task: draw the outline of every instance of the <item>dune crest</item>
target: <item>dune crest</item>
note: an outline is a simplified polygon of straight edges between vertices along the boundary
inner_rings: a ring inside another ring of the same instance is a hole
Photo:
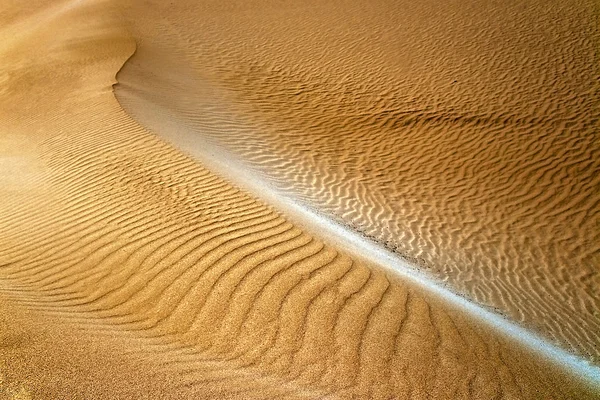
[[[129,22],[142,43],[136,56],[121,70],[116,95],[131,116],[179,147],[196,147],[208,157],[233,159],[289,197],[329,217],[399,255],[429,275],[486,308],[494,310],[540,334],[552,342],[597,364],[600,346],[600,221],[600,140],[600,93],[597,51],[600,35],[596,27],[597,5],[587,1],[484,2],[479,0],[396,4],[385,1],[359,2],[276,2],[259,0],[224,4],[210,1],[153,8],[145,20],[131,18]],[[139,14],[133,2],[125,15]]]
[[[32,0],[26,7],[20,1],[10,0],[0,15],[1,86],[0,93],[1,166],[10,165],[0,176],[0,395],[10,398],[341,398],[591,398],[599,389],[597,383],[548,359],[422,287],[356,257],[340,247],[302,227],[271,204],[263,202],[145,129],[121,108],[113,93],[116,73],[136,49],[146,51],[128,13],[142,7],[139,18],[151,17],[153,2],[61,1]]]

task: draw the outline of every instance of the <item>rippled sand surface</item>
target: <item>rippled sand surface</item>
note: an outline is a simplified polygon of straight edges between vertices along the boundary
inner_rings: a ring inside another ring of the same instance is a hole
[[[154,17],[131,19],[141,42],[137,53],[120,74],[119,100],[139,121],[158,132],[177,132],[171,142],[211,140],[221,149],[255,169],[280,190],[387,247],[462,294],[517,321],[596,363],[600,361],[600,110],[598,4],[592,1],[521,1],[495,2],[467,0],[436,2],[343,1],[279,2],[266,1],[182,3],[153,8]]]
[[[536,136],[543,155],[556,147],[576,161],[553,164],[551,156],[513,171],[552,170],[551,178],[540,172],[536,185],[556,178],[575,192],[552,208],[563,226],[550,241],[550,215],[528,216],[515,204],[514,231],[466,206],[468,200],[497,212],[485,185],[495,188],[467,164],[461,175],[440,157],[466,134],[471,136],[473,158],[494,153],[494,138],[484,147],[473,124],[489,130],[489,122],[459,122],[424,114],[387,117],[370,93],[394,104],[399,88],[386,82],[404,69],[409,89],[427,45],[408,52],[398,28],[443,47],[433,34],[452,31],[431,21],[420,4],[402,11],[396,3],[317,3],[180,1],[176,3],[134,0],[4,1],[0,16],[0,399],[208,398],[227,399],[308,398],[356,399],[455,398],[594,398],[600,390],[595,357],[598,317],[595,307],[597,215],[594,206],[594,108],[586,106],[596,92],[564,98],[552,118],[577,111],[559,133],[550,134],[551,150],[528,119],[517,138]],[[354,220],[353,230],[383,241],[400,254],[424,259],[413,267],[432,271],[443,258],[447,287],[392,270],[351,248],[282,206],[291,197],[318,210],[324,219]],[[565,234],[572,263],[564,265],[505,243],[521,235],[518,221],[529,218],[542,256],[544,238],[557,247]],[[461,218],[448,206],[460,200],[481,232],[496,232],[498,242],[485,260],[468,223],[455,232]],[[456,183],[454,197],[440,192],[437,204],[424,206],[440,168],[447,182],[456,172],[474,194],[464,194]],[[412,92],[435,102],[448,101],[435,87],[436,68],[449,74],[446,65],[431,65]],[[525,294],[535,297],[535,303],[521,303],[523,326],[478,307],[486,299],[510,316]],[[517,191],[541,208],[557,201],[523,185]],[[572,43],[574,60],[585,58],[596,31],[588,39]],[[275,195],[267,199],[242,180],[272,183]],[[566,75],[579,79],[579,61],[566,60]],[[452,261],[454,245],[472,263]],[[375,113],[382,124],[380,134],[370,124]],[[563,4],[562,22],[576,9]],[[509,170],[490,158],[499,176]],[[185,155],[192,147],[206,158]],[[543,334],[540,340],[530,332],[529,324]],[[564,349],[553,347],[547,338],[557,339]],[[507,127],[502,140],[513,147]],[[571,29],[587,29],[583,18]],[[354,64],[356,76],[341,73]],[[433,23],[429,36],[418,30]],[[406,51],[411,56],[399,64],[398,57]],[[118,79],[119,102],[112,91]],[[563,166],[573,178],[560,176]],[[382,52],[385,42],[395,52]],[[333,87],[326,82],[346,78]],[[465,290],[465,299],[451,294]],[[397,25],[401,13],[408,23]],[[456,95],[457,104],[470,99]]]

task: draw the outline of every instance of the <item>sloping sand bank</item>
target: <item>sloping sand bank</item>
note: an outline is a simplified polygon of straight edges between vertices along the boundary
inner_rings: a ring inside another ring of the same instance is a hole
[[[255,1],[157,3],[140,19],[141,9],[132,1],[127,11],[131,28],[140,41],[138,51],[120,73],[116,96],[129,114],[178,145],[213,142],[209,155],[220,151],[278,189],[280,193],[322,213],[397,254],[484,307],[492,308],[552,341],[596,363],[600,362],[600,299],[600,113],[598,3],[594,1],[522,1],[494,2],[475,0],[432,2],[346,1]],[[181,132],[192,133],[183,140]]]
[[[35,1],[24,6],[20,1],[6,1],[0,17],[0,141],[0,395],[11,399],[166,398],[375,398],[592,398],[599,390],[593,367],[573,369],[509,336],[442,295],[357,257],[295,223],[273,205],[267,204],[234,185],[140,126],[120,106],[113,94],[116,73],[136,49],[134,28],[128,24],[127,9],[110,1]]]

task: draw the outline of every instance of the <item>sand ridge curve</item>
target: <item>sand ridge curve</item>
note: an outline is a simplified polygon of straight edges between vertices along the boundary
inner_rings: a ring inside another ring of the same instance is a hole
[[[3,87],[0,94],[1,157],[15,168],[0,176],[0,303],[3,319],[0,352],[0,394],[9,398],[128,398],[132,393],[119,385],[136,382],[139,397],[182,398],[414,398],[426,396],[441,398],[582,398],[594,396],[595,390],[513,340],[483,326],[470,315],[390,273],[353,257],[293,224],[286,216],[221,178],[146,130],[123,111],[112,92],[115,74],[132,53],[135,46],[117,4],[102,0],[51,2],[36,0],[26,10],[19,1],[9,2],[1,17],[8,20],[0,35],[20,39],[1,41]],[[92,371],[83,361],[87,357],[99,366]],[[115,378],[114,371],[129,372],[132,376]],[[68,365],[69,357],[75,359],[72,369],[56,367]]]
[[[409,4],[375,1],[366,6],[356,1],[294,3],[255,0],[250,2],[206,2],[168,6],[155,5],[155,15],[129,22],[142,41],[137,56],[121,71],[117,97],[126,110],[143,124],[159,133],[172,132],[170,142],[212,142],[211,152],[221,152],[237,159],[287,195],[376,241],[483,306],[498,312],[596,364],[600,339],[599,210],[600,149],[596,134],[600,126],[597,48],[600,38],[594,18],[598,6],[587,1],[494,3],[478,1]],[[130,3],[124,14],[138,15],[135,3]],[[181,138],[183,132],[194,132],[197,137]]]

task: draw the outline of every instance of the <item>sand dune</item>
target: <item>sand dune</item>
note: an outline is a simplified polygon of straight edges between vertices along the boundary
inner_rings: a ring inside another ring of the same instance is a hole
[[[227,157],[235,157],[281,191],[371,238],[480,304],[497,311],[596,363],[600,346],[600,257],[600,142],[597,137],[600,126],[597,50],[600,37],[594,24],[598,14],[593,2],[457,2],[404,4],[376,1],[367,6],[357,1],[321,2],[284,2],[255,1],[225,5],[218,2],[157,6],[144,19],[130,18],[135,35],[143,39],[135,56],[119,75],[118,98],[130,115],[179,146],[213,141],[207,158],[220,148]],[[131,16],[141,13],[132,5]]]
[[[196,90],[160,92],[169,83],[139,63],[162,66],[182,60],[183,54],[162,58],[173,28],[169,18],[155,19],[161,9],[157,2],[55,1],[36,0],[27,4],[9,0],[0,14],[0,130],[0,393],[4,398],[376,398],[593,398],[600,390],[594,367],[575,369],[507,334],[464,307],[429,289],[336,245],[337,241],[302,224],[295,217],[242,188],[236,181],[188,156],[141,125],[122,109],[113,92],[116,74],[126,61],[147,77],[146,98],[139,101],[157,100],[167,93],[177,105],[196,100]],[[585,348],[595,341],[594,330],[580,324],[575,313],[569,335],[559,337]],[[215,123],[228,112],[230,91],[209,84]],[[173,129],[181,129],[180,112],[192,118],[193,110],[175,106],[174,117],[162,122]],[[173,70],[171,76],[193,74],[198,64]],[[170,115],[159,102],[147,107],[161,117]],[[317,191],[336,186],[334,182],[312,183]],[[144,36],[152,26],[163,41],[153,42],[154,35]],[[144,90],[134,79],[122,87]],[[243,159],[255,165],[257,158],[244,152]],[[291,183],[303,178],[303,172],[288,176]],[[568,291],[565,295],[583,302],[589,301]],[[192,24],[180,13],[178,25]],[[237,113],[232,112],[229,124],[238,124]],[[204,114],[199,108],[196,115],[202,127]],[[307,162],[305,176],[316,176]],[[250,119],[239,125],[253,127],[256,122]],[[260,4],[248,2],[246,13]],[[207,132],[215,144],[226,144]],[[215,15],[232,15],[225,8]]]

